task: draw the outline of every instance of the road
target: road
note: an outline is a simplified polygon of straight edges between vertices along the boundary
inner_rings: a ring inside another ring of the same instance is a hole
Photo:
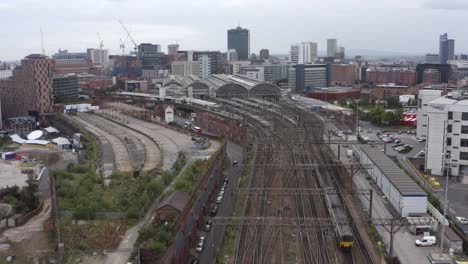
[[[242,164],[243,156],[243,149],[239,146],[233,143],[229,142],[226,150],[229,158],[227,169],[223,172],[226,177],[229,178],[229,183],[225,192],[222,203],[217,207],[219,208],[217,216],[229,216],[232,214],[233,206],[233,199],[234,195],[232,191],[232,186],[237,187],[238,186],[244,165]],[[226,226],[222,225],[217,226],[213,225],[210,232],[199,231],[199,236],[204,236],[208,239],[205,244],[205,249],[199,254],[195,253],[193,248],[191,251],[194,255],[194,258],[198,258],[201,263],[212,263],[221,247],[224,237]],[[233,160],[237,160],[239,162],[238,166],[234,167],[231,166]],[[212,217],[206,216],[204,223]],[[213,201],[210,208],[215,205]]]

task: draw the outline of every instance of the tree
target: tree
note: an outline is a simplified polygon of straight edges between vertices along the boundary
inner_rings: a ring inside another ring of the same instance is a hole
[[[393,112],[391,111],[387,111],[383,113],[381,117],[382,122],[388,124],[392,124],[395,118],[395,116]]]
[[[368,115],[370,117],[368,118],[373,124],[380,125],[382,122],[382,114],[386,111],[381,107],[375,107],[370,111]]]
[[[401,108],[401,103],[400,105],[399,98],[394,96],[393,97],[389,97],[387,100],[387,107],[392,108]]]
[[[344,98],[340,98],[339,101],[339,105],[343,107],[346,107],[347,105],[347,99],[343,97]]]
[[[359,105],[362,106],[369,106],[370,104],[370,99],[367,97],[363,98],[363,99],[359,101]]]

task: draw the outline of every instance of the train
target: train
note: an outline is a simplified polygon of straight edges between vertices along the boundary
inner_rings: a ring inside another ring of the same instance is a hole
[[[335,229],[336,234],[339,240],[339,246],[345,250],[351,250],[354,242],[354,238],[352,230],[350,224],[342,220],[347,218],[342,204],[339,199],[338,194],[328,194],[326,196],[327,204],[329,208],[329,211],[332,217],[332,218],[336,220]]]

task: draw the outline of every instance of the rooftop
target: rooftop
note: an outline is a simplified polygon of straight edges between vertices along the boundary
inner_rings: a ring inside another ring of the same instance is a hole
[[[161,209],[161,208],[166,206],[170,206],[181,212],[189,201],[190,199],[190,195],[184,192],[179,191],[175,191],[172,193],[161,202],[156,209],[157,210]]]
[[[361,147],[362,150],[373,162],[382,172],[397,190],[404,196],[427,196],[426,192],[418,185],[401,169],[384,153],[379,150],[381,149],[371,146],[367,145]]]

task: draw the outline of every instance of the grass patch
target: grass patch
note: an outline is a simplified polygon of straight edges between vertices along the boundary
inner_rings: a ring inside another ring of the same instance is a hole
[[[116,173],[111,176],[111,182],[108,187],[104,187],[102,183],[102,176],[96,173],[97,148],[97,144],[93,137],[88,133],[84,133],[85,143],[86,148],[84,156],[85,162],[79,165],[72,164],[68,166],[67,170],[63,170],[55,172],[56,182],[56,189],[58,205],[59,210],[73,211],[75,219],[94,219],[94,213],[98,211],[119,212],[124,212],[129,219],[135,219],[141,216],[155,198],[162,194],[164,188],[168,186],[186,162],[185,154],[181,152],[171,171],[163,172],[159,178],[157,173],[153,172],[145,172],[139,177],[135,178],[129,173]]]
[[[210,163],[209,160],[196,160],[184,173],[179,179],[175,182],[174,189],[180,191],[190,194],[194,193],[196,186],[197,188],[196,182],[199,177],[199,176],[204,175],[207,171],[209,167]]]

